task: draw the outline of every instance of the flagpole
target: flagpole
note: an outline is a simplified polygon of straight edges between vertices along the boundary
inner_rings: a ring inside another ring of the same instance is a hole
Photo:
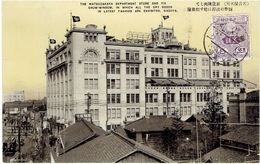
[[[72,28],[72,12],[70,12],[70,31]]]
[[[163,15],[161,13],[161,27],[163,27]]]
[[[48,42],[49,48],[51,48],[50,41],[50,34],[48,34]]]

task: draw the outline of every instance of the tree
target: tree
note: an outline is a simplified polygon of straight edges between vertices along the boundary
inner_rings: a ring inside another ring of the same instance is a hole
[[[213,81],[212,83],[211,81],[211,86],[209,89],[206,107],[203,110],[204,117],[204,121],[207,123],[209,128],[212,132],[212,146],[215,147],[217,146],[218,142],[218,138],[221,134],[221,131],[224,131],[225,127],[225,124],[222,123],[225,121],[226,117],[225,113],[223,112],[222,97],[222,86],[220,82],[218,81]]]
[[[167,156],[171,158],[174,153],[175,155],[179,144],[177,139],[181,137],[183,127],[184,127],[182,122],[178,120],[173,119],[171,127],[167,127],[164,131],[162,135],[162,148],[163,152],[167,152]]]

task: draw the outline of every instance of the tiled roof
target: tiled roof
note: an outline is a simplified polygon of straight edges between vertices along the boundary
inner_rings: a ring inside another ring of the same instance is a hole
[[[216,81],[214,80],[204,80],[198,79],[200,80],[194,79],[189,79],[189,83],[190,81],[193,85],[198,86],[211,86],[212,85],[212,81]]]
[[[242,125],[234,130],[220,137],[221,139],[225,140],[234,141],[240,143],[251,145],[254,145],[259,144],[259,126],[246,125]]]
[[[95,126],[88,122],[83,120],[80,121],[68,127],[62,131],[60,133],[60,139],[63,146],[63,150],[62,148],[59,153],[63,153],[67,151],[81,143],[95,136],[98,136],[105,133],[106,132],[102,129],[96,126]]]
[[[46,104],[47,103],[42,100],[29,100],[27,101],[22,101],[6,102],[4,104],[4,108],[16,108],[20,106],[22,108],[29,107],[33,107],[34,104],[34,107],[38,107]]]
[[[219,147],[209,152],[202,157],[202,162],[222,163],[235,163],[233,162],[239,163],[244,162],[245,158],[245,157],[248,153],[245,151],[243,151],[235,149],[227,148],[223,147]]]
[[[191,129],[191,125],[188,124],[190,123],[186,123],[179,121],[172,117],[162,116],[151,116],[147,117],[144,117],[142,118],[127,124],[126,126],[125,124],[125,129],[131,132],[158,132],[163,131],[167,128],[174,128],[173,124],[181,123],[184,125],[184,129],[189,130],[187,129]]]
[[[54,158],[55,162],[71,162],[69,163],[75,162],[79,163],[80,162],[102,162],[111,163],[118,162],[122,159],[138,151],[148,155],[162,162],[172,162],[172,160],[152,149],[146,146],[140,144],[119,134],[115,132],[111,132],[110,134],[104,134],[100,136],[86,142],[57,157],[56,154],[52,153]]]
[[[115,132],[120,134],[126,137],[128,137],[128,136],[125,130],[122,126],[118,126],[115,130]]]
[[[247,96],[246,101],[258,101],[259,103],[259,90],[257,90],[247,93]]]
[[[201,114],[194,114],[192,115],[184,121],[187,122],[194,122],[192,121],[196,122],[195,121],[194,119],[198,120],[200,122],[204,122],[202,123],[206,122],[204,120],[204,116]]]
[[[146,83],[150,83],[154,85],[163,86],[175,86],[184,85],[187,86],[185,85],[190,85],[192,84],[188,81],[184,79],[180,78],[163,78],[154,77],[150,78],[146,78]]]

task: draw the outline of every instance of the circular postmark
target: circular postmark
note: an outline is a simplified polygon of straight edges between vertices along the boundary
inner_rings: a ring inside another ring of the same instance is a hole
[[[249,56],[250,52],[250,46],[248,30],[248,16],[244,15],[238,15],[236,16],[214,16],[213,21],[206,30],[204,34],[203,43],[204,49],[206,53],[213,62],[219,64],[224,65],[228,62],[230,64],[236,64],[240,62]]]

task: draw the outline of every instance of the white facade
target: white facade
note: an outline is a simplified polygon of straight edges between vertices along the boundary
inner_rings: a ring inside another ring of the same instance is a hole
[[[126,121],[131,121],[150,114],[159,115],[166,114],[166,104],[165,100],[166,86],[148,83],[150,81],[162,81],[166,79],[174,81],[180,81],[180,84],[176,83],[168,87],[170,98],[168,115],[177,108],[181,110],[183,117],[188,116],[196,112],[200,112],[206,103],[203,97],[206,93],[209,87],[208,82],[213,79],[219,79],[223,81],[223,99],[224,111],[227,111],[227,95],[232,94],[239,93],[240,87],[245,87],[242,78],[241,64],[228,66],[217,65],[213,64],[206,54],[192,50],[184,50],[183,47],[177,40],[173,33],[173,29],[160,27],[152,31],[155,38],[153,40],[158,42],[151,47],[140,44],[131,43],[126,41],[119,41],[108,37],[105,29],[99,29],[94,25],[89,25],[84,28],[74,28],[66,34],[67,41],[60,46],[57,46],[53,49],[47,49],[46,55],[48,76],[47,77],[47,108],[48,116],[54,117],[62,123],[69,124],[75,122],[75,115],[82,114],[90,112],[94,123],[105,129],[109,129]],[[183,81],[188,81],[190,85],[181,85]],[[168,46],[169,48],[162,48],[159,46]],[[155,35],[161,35],[157,40]],[[163,37],[166,43],[162,44]],[[91,96],[91,100],[87,97]]]
[[[9,102],[20,101],[24,101],[25,99],[25,92],[23,91],[16,91],[12,94],[6,95],[4,95],[4,99],[3,102]]]

